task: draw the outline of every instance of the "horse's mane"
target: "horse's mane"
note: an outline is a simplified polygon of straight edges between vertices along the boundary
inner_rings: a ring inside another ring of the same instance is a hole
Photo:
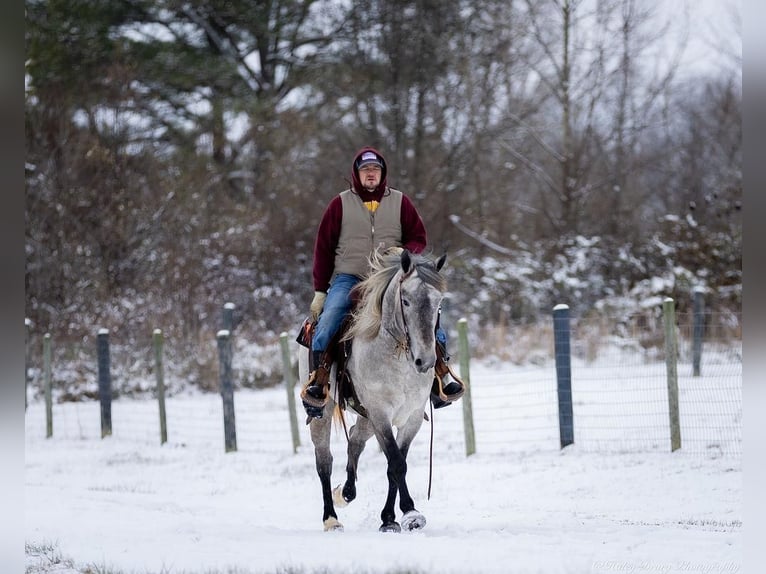
[[[401,267],[401,257],[397,254],[385,254],[375,250],[369,258],[370,270],[366,278],[355,286],[359,301],[352,315],[351,323],[343,339],[348,340],[358,337],[370,339],[377,336],[382,322],[382,311],[383,297],[389,285]],[[410,253],[410,257],[413,268],[423,282],[433,286],[443,293],[446,289],[446,281],[436,268],[434,262],[424,256]]]

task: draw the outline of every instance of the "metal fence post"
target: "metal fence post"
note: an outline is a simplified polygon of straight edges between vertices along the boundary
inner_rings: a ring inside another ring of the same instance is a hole
[[[98,383],[100,404],[101,420],[101,437],[103,438],[112,434],[111,406],[112,396],[110,365],[109,334],[108,329],[100,329],[97,336]]]
[[[223,324],[222,329],[228,331],[233,334],[234,324],[233,316],[236,306],[233,302],[228,302],[224,304],[222,314],[222,320]]]
[[[300,444],[300,440],[296,410],[294,391],[295,380],[293,376],[288,339],[288,334],[284,332],[280,334],[280,342],[282,357],[283,373],[287,395],[289,418],[293,447],[293,452],[296,453]]]
[[[693,376],[699,377],[701,373],[701,366],[702,344],[704,329],[704,287],[695,287],[693,295]]]
[[[574,443],[573,412],[571,382],[570,320],[569,307],[563,304],[555,305],[553,312],[554,326],[554,345],[557,385],[559,421],[560,441],[560,447],[563,448]]]
[[[46,438],[53,437],[52,395],[51,366],[51,337],[50,333],[45,333],[43,340],[43,358],[45,405],[46,411]]]
[[[164,341],[162,331],[156,328],[153,332],[153,342],[155,362],[155,372],[157,384],[157,393],[159,409],[161,444],[167,443],[167,429],[165,399],[165,391],[163,365],[163,351]]]
[[[457,323],[459,345],[460,367],[460,376],[465,385],[465,390],[462,401],[466,452],[466,456],[476,453],[476,445],[471,396],[470,373],[469,366],[470,360],[467,329],[467,319],[461,318]]]
[[[681,448],[681,441],[679,407],[677,365],[677,343],[674,299],[666,297],[663,302],[663,309],[665,340],[665,347],[669,414],[671,445],[671,452]]]
[[[220,387],[223,404],[224,428],[225,452],[237,451],[236,435],[235,414],[233,392],[232,369],[232,354],[230,332],[226,330],[222,330],[217,333],[217,338],[219,354],[219,369]]]

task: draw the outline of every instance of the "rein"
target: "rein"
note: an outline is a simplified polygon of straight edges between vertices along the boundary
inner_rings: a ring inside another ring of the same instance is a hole
[[[394,339],[396,343],[397,358],[403,351],[410,354],[410,357],[414,359],[411,349],[411,339],[408,324],[404,312],[404,306],[401,286],[403,282],[410,274],[400,276],[398,288],[400,314],[403,326],[405,340],[402,343],[387,327],[386,330]],[[427,499],[430,500],[432,483],[433,469],[433,445],[434,435],[433,412],[433,404],[429,399],[430,413],[430,417],[427,417],[430,423],[429,460],[429,473],[427,495]]]
[[[433,465],[433,451],[434,429],[433,404],[429,399],[430,413],[430,417],[429,421],[430,425],[429,459],[429,476],[428,481],[427,500],[430,500],[432,483]]]
[[[398,359],[400,357],[402,352],[414,359],[411,349],[411,338],[409,329],[404,312],[404,306],[401,286],[403,282],[409,275],[409,273],[400,277],[398,283],[398,288],[399,308],[404,334],[404,342],[387,327],[385,329],[388,334],[396,341],[396,353]]]

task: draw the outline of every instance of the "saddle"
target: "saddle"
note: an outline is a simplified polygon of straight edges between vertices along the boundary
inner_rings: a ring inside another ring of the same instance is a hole
[[[342,340],[349,327],[351,319],[349,313],[344,320],[335,336],[330,343],[322,358],[322,363],[330,367],[335,363],[336,369],[336,395],[334,399],[342,411],[349,407],[361,416],[367,417],[367,411],[357,397],[351,377],[346,365],[351,352],[352,340]],[[308,316],[304,321],[296,338],[297,342],[308,349],[311,354],[311,342],[316,322]]]

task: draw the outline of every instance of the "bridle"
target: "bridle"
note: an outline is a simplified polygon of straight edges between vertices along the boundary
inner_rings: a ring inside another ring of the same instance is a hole
[[[399,309],[404,335],[404,340],[402,340],[387,327],[386,330],[396,343],[395,350],[397,358],[400,358],[402,353],[409,355],[411,359],[414,359],[411,347],[411,338],[409,329],[404,311],[404,304],[402,294],[402,283],[412,272],[400,276],[397,287],[398,289]]]

